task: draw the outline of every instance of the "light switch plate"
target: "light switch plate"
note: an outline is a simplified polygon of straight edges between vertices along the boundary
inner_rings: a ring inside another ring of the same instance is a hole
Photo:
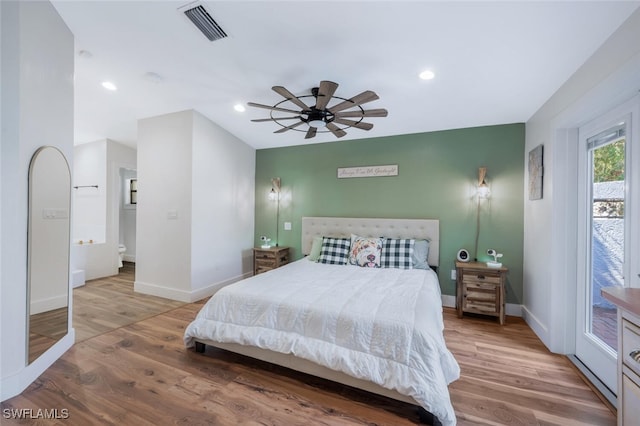
[[[291,222],[284,222],[284,230],[290,230],[292,229],[292,225]]]

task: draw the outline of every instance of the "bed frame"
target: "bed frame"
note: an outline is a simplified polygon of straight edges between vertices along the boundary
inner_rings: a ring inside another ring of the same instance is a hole
[[[314,236],[349,236],[353,233],[364,237],[375,236],[382,236],[392,238],[417,238],[430,240],[428,262],[430,266],[437,268],[439,261],[439,220],[412,219],[341,218],[337,217],[302,217],[302,253],[307,256],[310,252]],[[210,340],[198,339],[196,343],[196,352],[204,352],[207,345],[219,348],[274,364],[342,384],[415,405],[420,406],[413,398],[383,387],[371,382],[355,378],[346,374],[332,370],[309,361],[298,358],[290,354],[284,354],[254,347],[230,343],[215,342]],[[420,416],[423,421],[440,424],[433,416],[420,407]]]

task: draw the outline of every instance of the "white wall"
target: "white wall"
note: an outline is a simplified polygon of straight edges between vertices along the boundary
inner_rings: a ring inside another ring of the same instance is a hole
[[[179,300],[188,299],[190,291],[191,237],[192,137],[193,118],[191,110],[139,120],[138,125],[138,183],[136,273],[135,290],[147,293],[163,294],[167,297]]]
[[[524,233],[524,295],[523,312],[526,320],[540,338],[552,351],[562,353],[574,353],[575,326],[577,243],[576,215],[577,211],[577,128],[637,94],[640,87],[640,11],[639,8],[545,104],[526,124],[525,167],[527,171],[528,152],[537,145],[544,144],[544,164],[543,199],[536,201],[525,200]],[[525,195],[528,179],[528,174],[525,178]]]
[[[81,240],[85,243],[92,239],[96,244],[105,242],[106,238],[107,208],[107,166],[106,162],[107,150],[107,140],[103,140],[74,146],[74,157],[73,186],[80,186],[73,190],[74,208],[73,235],[73,242],[77,244]],[[99,188],[91,187],[95,185]]]
[[[254,214],[255,150],[203,116],[196,112],[194,116],[192,184],[191,277],[192,292],[200,294],[204,297],[212,293],[206,289],[213,285],[240,278],[252,269],[252,250],[254,238]]]
[[[49,2],[8,2],[0,1],[2,73],[1,79],[2,144],[1,148],[2,176],[0,185],[2,189],[1,240],[2,248],[0,294],[0,339],[0,398],[4,400],[21,392],[74,343],[74,329],[29,366],[25,366],[26,355],[27,251],[27,181],[29,162],[36,149],[44,144],[59,147],[72,166],[73,152],[73,81],[74,37]],[[73,310],[69,309],[69,321]]]
[[[195,111],[184,111],[138,121],[138,183],[136,273],[135,290],[183,301],[194,301],[210,295],[219,287],[249,275],[252,266],[247,260],[253,243],[255,150],[230,134]]]

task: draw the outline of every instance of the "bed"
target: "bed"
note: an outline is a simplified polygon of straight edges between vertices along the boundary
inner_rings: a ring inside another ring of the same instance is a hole
[[[448,385],[459,377],[459,366],[444,343],[441,295],[437,275],[434,271],[439,261],[439,224],[438,220],[304,217],[302,221],[302,254],[316,256],[318,240],[322,241],[323,262],[327,260],[325,251],[329,238],[384,237],[383,244],[411,241],[411,253],[413,257],[413,240],[428,240],[428,267],[420,270],[411,266],[389,267],[396,258],[384,257],[385,250],[393,252],[386,244],[382,251],[382,267],[318,263],[305,257],[274,270],[238,282],[221,289],[208,301],[185,331],[185,345],[204,352],[204,345],[210,345],[419,406],[437,418],[442,425],[453,425],[457,421],[449,398]],[[364,262],[372,260],[370,255]]]

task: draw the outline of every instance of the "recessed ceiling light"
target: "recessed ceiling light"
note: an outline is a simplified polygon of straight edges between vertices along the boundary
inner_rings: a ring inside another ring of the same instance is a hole
[[[104,88],[108,90],[113,91],[117,90],[117,88],[114,83],[107,81],[105,81],[101,83]]]
[[[240,104],[236,104],[234,107],[234,109],[238,112],[244,112],[246,110],[244,106],[245,105]]]
[[[433,71],[429,70],[425,70],[419,74],[419,77],[424,80],[430,80],[434,78],[435,77],[435,73]]]

